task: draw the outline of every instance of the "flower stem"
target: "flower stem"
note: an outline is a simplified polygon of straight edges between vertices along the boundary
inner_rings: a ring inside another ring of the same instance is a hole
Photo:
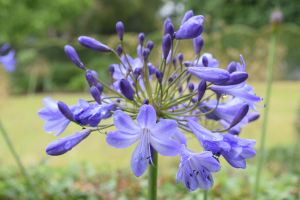
[[[208,200],[208,190],[204,190],[204,200]]]
[[[153,165],[149,164],[148,169],[148,200],[156,200],[157,198],[157,176],[158,158],[158,154],[155,149],[154,152]]]
[[[267,123],[267,119],[269,107],[270,106],[269,104],[271,88],[273,72],[273,69],[275,54],[276,40],[277,32],[273,31],[271,36],[270,43],[271,43],[269,57],[268,77],[267,83],[266,102],[265,100],[266,105],[263,120],[262,131],[261,138],[261,142],[259,152],[259,156],[257,165],[257,169],[255,182],[255,186],[253,195],[253,199],[257,199],[258,195],[258,191],[260,178],[261,171],[263,163],[264,156],[265,142],[265,136]]]
[[[26,180],[33,194],[36,199],[39,199],[35,188],[30,178],[18,155],[13,146],[13,145],[10,140],[0,120],[0,129],[3,136],[9,148],[9,149],[13,155],[21,171],[21,172]]]

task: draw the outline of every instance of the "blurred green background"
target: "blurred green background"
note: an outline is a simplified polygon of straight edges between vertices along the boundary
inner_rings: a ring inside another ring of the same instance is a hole
[[[16,51],[18,64],[14,73],[9,75],[0,67],[0,117],[12,141],[44,199],[145,199],[147,194],[147,174],[138,179],[132,175],[129,162],[133,147],[122,150],[115,149],[106,144],[104,135],[95,133],[70,152],[60,157],[49,157],[45,152],[45,148],[56,137],[43,131],[43,121],[37,115],[37,111],[43,107],[42,100],[46,96],[65,102],[69,105],[77,103],[78,99],[90,99],[84,73],[75,66],[64,53],[64,47],[67,43],[73,46],[87,68],[96,70],[103,81],[108,82],[108,65],[118,62],[113,54],[99,53],[83,47],[77,42],[77,38],[82,35],[92,36],[115,50],[119,43],[115,28],[116,21],[123,21],[125,28],[124,45],[132,57],[136,57],[136,48],[138,44],[138,34],[143,31],[146,35],[146,41],[153,40],[154,49],[149,58],[154,65],[158,65],[160,55],[163,23],[166,17],[170,17],[177,31],[186,10],[193,10],[196,15],[204,15],[204,46],[202,52],[211,53],[220,63],[220,68],[226,68],[231,61],[238,61],[241,53],[246,61],[246,70],[249,74],[248,82],[255,88],[257,94],[264,97],[265,93],[268,61],[269,43],[271,32],[269,21],[270,14],[276,9],[281,9],[285,20],[280,27],[275,51],[274,82],[272,89],[267,137],[267,160],[264,166],[260,191],[260,199],[300,199],[299,150],[298,146],[300,117],[296,115],[300,106],[300,1],[290,0],[216,0],[212,1],[194,0],[175,1],[161,0],[53,0],[0,0],[0,45],[9,42]],[[214,176],[215,184],[209,193],[212,199],[246,199],[250,198],[254,182],[256,158],[248,160],[248,168],[244,170],[232,169],[222,160],[222,170]],[[0,137],[0,199],[30,199],[31,195],[4,141]],[[202,190],[188,193],[180,183],[176,183],[175,176],[179,161],[179,156],[172,158],[160,158],[159,195],[160,199],[202,199]],[[241,138],[256,139],[258,148],[261,131],[261,119],[242,129]],[[185,60],[192,59],[194,55],[192,40],[181,41],[178,50],[184,54]],[[196,151],[201,151],[199,143],[189,135],[191,139],[189,146]],[[67,135],[78,131],[78,127],[72,125],[62,134]],[[259,107],[259,112],[263,113],[264,109]]]

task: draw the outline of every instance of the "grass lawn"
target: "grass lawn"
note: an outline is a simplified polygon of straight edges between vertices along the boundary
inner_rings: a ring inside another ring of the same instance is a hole
[[[45,149],[50,142],[57,138],[52,134],[48,134],[44,132],[43,127],[44,121],[38,117],[37,111],[43,107],[42,99],[47,96],[57,100],[61,100],[65,102],[69,105],[77,103],[79,98],[86,99],[92,99],[88,93],[51,93],[49,94],[38,94],[26,96],[12,96],[1,105],[0,110],[1,119],[17,151],[26,165],[38,162],[50,156],[46,155]],[[276,146],[284,146],[288,147],[295,139],[296,132],[294,128],[295,119],[298,108],[300,104],[300,82],[274,82],[270,105],[269,121],[267,129],[267,147]],[[113,170],[126,167],[130,167],[130,158],[135,145],[125,149],[116,149],[108,145],[105,140],[105,135],[98,132],[93,132],[88,138],[71,151],[64,155],[56,157],[51,157],[51,164],[58,166],[63,166],[68,164],[73,160],[80,162],[90,162],[97,166]],[[262,116],[258,121],[251,123],[241,131],[241,138],[257,139],[257,143],[256,148],[258,148],[261,132]],[[0,139],[0,162],[7,165],[16,164],[1,136]],[[179,165],[179,156],[174,158],[168,157],[160,157],[161,163],[163,158],[163,170],[167,170],[170,166]],[[264,82],[251,84],[255,89],[257,95],[264,97],[266,88]],[[201,147],[196,139],[190,139],[188,145],[193,150],[200,151]],[[80,130],[78,126],[71,124],[62,136],[68,135]],[[259,112],[263,113],[264,108],[259,108]],[[102,121],[103,124],[111,122],[111,118],[108,122]],[[188,137],[193,138],[190,134]]]

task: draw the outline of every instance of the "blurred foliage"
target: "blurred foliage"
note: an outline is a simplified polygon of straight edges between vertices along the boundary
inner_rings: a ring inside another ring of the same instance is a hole
[[[300,12],[299,14],[300,1],[290,0],[225,0],[218,0],[212,1],[196,0],[188,0],[185,2],[186,10],[193,10],[194,13],[207,15],[208,19],[211,19],[211,23],[216,26],[218,23],[235,24],[241,24],[246,25],[257,28],[265,25],[269,23],[269,17],[275,8],[279,8],[282,12],[284,17],[284,22],[292,22],[300,25]]]
[[[96,168],[88,163],[79,165],[74,163],[67,167],[52,167],[47,159],[41,163],[27,168],[30,176],[36,185],[41,199],[64,199],[68,200],[79,199],[103,199],[107,200],[120,199],[136,199],[143,200],[147,198],[147,187],[148,183],[146,174],[139,178],[135,177],[129,169],[120,170],[112,172],[104,171],[100,168]],[[295,200],[300,198],[300,184],[299,167],[300,154],[294,154],[286,148],[275,148],[268,151],[266,164],[267,168],[263,171],[259,190],[261,199],[279,200],[284,199]],[[251,187],[254,183],[255,171],[254,159],[250,159],[248,163],[248,167],[244,170],[235,169],[227,166],[222,168],[220,172],[214,174],[214,184],[213,188],[209,190],[209,199],[230,199],[234,200],[243,199],[249,199],[251,194]],[[32,194],[29,190],[28,186],[17,168],[0,165],[0,199],[10,200],[13,199],[33,199]],[[158,199],[172,200],[181,199],[185,200],[202,199],[204,191],[199,189],[193,192],[188,192],[182,183],[177,183],[175,177],[177,170],[177,165],[170,169],[168,174],[160,174],[158,181]],[[290,168],[289,165],[294,165],[294,168]],[[295,162],[291,162],[292,157]]]
[[[29,46],[25,45],[21,46],[17,54],[18,66],[15,73],[11,75],[13,93],[17,93],[49,91],[82,91],[88,88],[83,71],[78,68],[68,59],[63,50],[65,44],[69,44],[75,47],[76,51],[87,68],[96,70],[102,80],[108,83],[109,79],[107,70],[109,65],[118,62],[117,58],[111,53],[103,53],[94,51],[81,46],[77,41],[71,42],[67,42],[63,39],[53,38]],[[265,80],[267,72],[267,58],[269,50],[269,40],[271,28],[266,26],[256,29],[247,26],[239,25],[223,25],[221,31],[216,31],[209,33],[203,33],[204,45],[202,52],[208,52],[213,54],[214,58],[219,60],[221,68],[226,68],[231,61],[239,61],[239,55],[242,54],[246,63],[246,70],[249,74],[249,81],[256,81]],[[283,24],[280,29],[276,50],[276,55],[274,73],[275,80],[292,80],[299,79],[300,75],[299,62],[300,64],[300,48],[300,40],[293,39],[300,36],[300,26],[289,24]],[[162,31],[156,31],[146,35],[146,42],[151,39],[154,43],[154,47],[148,60],[158,67],[158,65],[161,49]],[[124,39],[124,43],[126,50],[133,58],[137,57],[136,50],[138,43],[138,33],[126,33]],[[178,52],[184,53],[185,60],[191,60],[194,56],[194,52],[192,40],[184,40],[179,43]],[[118,47],[119,41],[117,34],[109,35],[91,35],[96,39],[113,48]]]

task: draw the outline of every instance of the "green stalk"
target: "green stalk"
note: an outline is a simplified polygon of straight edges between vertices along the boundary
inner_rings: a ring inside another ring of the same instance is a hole
[[[20,168],[21,172],[26,180],[35,198],[35,199],[39,199],[35,188],[34,185],[21,161],[10,140],[0,120],[0,129],[3,136],[9,148],[9,149],[13,155],[13,156],[15,159],[19,168]]]
[[[204,200],[208,200],[208,190],[204,190]]]
[[[153,165],[149,164],[148,169],[148,200],[156,200],[157,198],[157,182],[158,160],[158,154],[154,149],[154,152]]]
[[[267,83],[266,102],[265,100],[266,105],[263,120],[262,131],[261,138],[261,142],[259,152],[258,162],[256,175],[254,192],[253,195],[253,199],[257,199],[258,195],[258,191],[260,179],[260,176],[263,163],[265,147],[265,137],[267,124],[267,120],[268,114],[270,97],[272,80],[273,73],[273,69],[275,54],[276,39],[277,33],[276,31],[273,31],[271,36],[270,43],[271,43],[269,57],[268,77]]]

